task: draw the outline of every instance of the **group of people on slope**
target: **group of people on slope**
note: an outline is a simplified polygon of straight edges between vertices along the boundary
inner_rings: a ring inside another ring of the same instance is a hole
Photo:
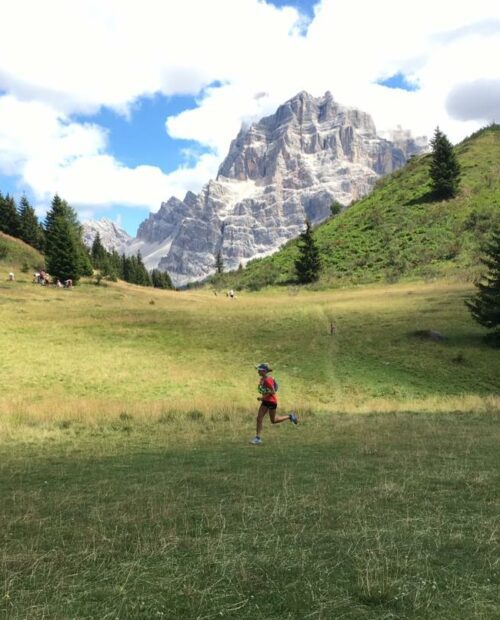
[[[73,280],[69,278],[62,283],[59,278],[51,278],[44,270],[40,270],[40,272],[35,272],[33,275],[33,283],[42,285],[43,286],[48,286],[53,285],[59,288],[72,288],[73,284]]]

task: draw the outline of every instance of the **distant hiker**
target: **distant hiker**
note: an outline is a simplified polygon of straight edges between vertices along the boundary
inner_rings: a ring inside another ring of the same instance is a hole
[[[231,289],[229,292],[229,295],[232,300],[235,297],[234,290]]]
[[[64,286],[66,288],[72,288],[73,284],[73,283],[72,279],[67,279],[66,281],[65,279]]]
[[[56,284],[56,285],[58,288],[62,288],[63,286],[63,285],[59,279],[57,279]]]
[[[13,272],[9,272],[8,276],[8,280],[11,281],[15,281],[15,274]]]
[[[256,428],[256,434],[255,438],[251,440],[250,444],[257,445],[262,444],[262,440],[261,436],[264,416],[268,413],[272,424],[277,424],[286,421],[290,421],[295,424],[298,424],[298,417],[293,413],[283,416],[277,416],[276,411],[278,403],[276,395],[277,387],[277,383],[270,374],[272,371],[268,363],[262,363],[255,367],[260,377],[258,386],[258,390],[260,394],[258,398],[261,404],[257,413]]]
[[[332,336],[336,335],[337,331],[337,327],[335,323],[331,322],[330,323],[330,333]]]

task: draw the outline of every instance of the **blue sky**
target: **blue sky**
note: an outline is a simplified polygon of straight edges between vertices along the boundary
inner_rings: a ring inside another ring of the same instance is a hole
[[[357,0],[238,0],[188,0],[159,3],[154,0],[111,0],[106,3],[22,0],[0,7],[4,33],[0,42],[0,191],[19,198],[24,192],[42,216],[56,191],[76,208],[81,219],[106,217],[118,222],[133,236],[141,222],[173,194],[181,198],[187,190],[199,191],[204,183],[213,178],[242,122],[248,123],[274,111],[278,105],[304,88],[317,97],[329,89],[340,103],[359,107],[372,115],[381,133],[401,126],[418,135],[430,135],[438,123],[454,142],[492,120],[500,120],[500,3],[478,0],[472,6],[423,0],[416,5],[387,0],[372,4]]]
[[[88,116],[78,115],[73,118],[79,122],[90,121],[106,128],[108,132],[108,152],[114,157],[128,167],[134,167],[142,165],[158,166],[165,173],[172,172],[198,154],[209,152],[210,149],[193,140],[172,139],[165,129],[165,121],[168,116],[174,116],[183,111],[196,108],[196,101],[194,96],[166,96],[158,94],[141,98],[133,105],[128,117],[109,108],[102,108],[97,114]],[[130,235],[134,236],[140,223],[149,216],[148,208],[129,207],[124,209],[119,205],[109,210],[102,211],[102,216],[119,221],[121,225]],[[99,219],[99,212],[93,216]]]

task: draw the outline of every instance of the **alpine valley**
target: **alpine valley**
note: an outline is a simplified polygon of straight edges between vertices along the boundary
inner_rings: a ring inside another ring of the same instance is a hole
[[[427,150],[428,144],[426,137],[414,138],[407,132],[400,129],[393,131],[388,139],[377,134],[373,120],[367,113],[339,105],[329,91],[318,99],[303,91],[279,107],[275,113],[241,129],[230,145],[229,152],[219,169],[217,178],[208,182],[198,195],[188,191],[183,201],[173,196],[140,225],[135,239],[127,239],[125,231],[111,231],[110,222],[87,222],[84,226],[84,236],[89,246],[98,230],[105,246],[131,255],[140,252],[146,266],[168,272],[176,286],[203,279],[214,272],[216,257],[220,253],[226,270],[233,270],[253,259],[272,254],[286,242],[302,233],[306,219],[315,225],[331,217],[333,203],[343,210],[354,201],[371,192],[377,180],[403,166],[409,158]]]

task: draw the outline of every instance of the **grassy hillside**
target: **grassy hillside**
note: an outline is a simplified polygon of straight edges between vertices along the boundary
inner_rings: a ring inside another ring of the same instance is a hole
[[[204,291],[182,292],[148,290],[121,283],[99,286],[85,283],[68,291],[0,281],[0,368],[2,379],[0,414],[0,616],[10,620],[122,618],[133,619],[172,618],[278,620],[346,618],[350,620],[492,618],[499,617],[498,525],[500,351],[484,347],[482,329],[472,322],[462,301],[473,292],[471,285],[455,282],[396,284],[318,292],[277,290],[239,295],[233,300]],[[282,412],[296,407],[301,424],[264,425],[264,446],[250,447],[257,401],[255,362],[266,360],[275,366]],[[448,339],[434,343],[415,332],[437,329]],[[328,333],[331,320],[337,322],[337,335]]]
[[[4,280],[9,272],[13,271],[17,277],[28,278],[31,280],[31,271],[41,268],[44,264],[44,258],[39,252],[19,239],[10,236],[0,232],[0,280]],[[22,269],[26,270],[27,275],[23,276]]]
[[[167,411],[182,412],[197,411],[207,415],[214,410],[253,412],[256,403],[254,364],[264,360],[275,365],[285,405],[303,411],[374,411],[455,409],[466,410],[484,406],[500,392],[500,351],[487,348],[481,340],[485,330],[472,321],[463,301],[474,292],[469,284],[439,282],[318,292],[275,291],[242,294],[233,300],[204,291],[185,293],[147,290],[122,283],[102,286],[84,283],[72,290],[39,287],[28,283],[0,282],[0,308],[3,328],[0,333],[1,369],[4,385],[14,386],[0,395],[0,427],[20,418],[56,420],[71,418],[98,419],[125,411],[143,416],[158,415]],[[417,330],[439,330],[448,340],[434,343],[418,337]],[[329,334],[330,321],[337,323],[337,336]]]
[[[431,277],[453,273],[468,274],[471,279],[476,275],[482,241],[494,223],[500,224],[500,125],[493,125],[476,133],[454,148],[463,171],[459,195],[453,200],[435,202],[430,189],[430,178],[428,172],[430,155],[414,158],[401,170],[380,180],[372,194],[356,203],[340,215],[317,227],[315,237],[321,253],[323,268],[320,284],[355,283],[381,280],[394,281],[403,276]],[[296,242],[292,241],[276,254],[265,259],[250,262],[244,270],[226,275],[218,285],[256,289],[267,284],[291,283],[294,278],[294,260],[297,254]]]

